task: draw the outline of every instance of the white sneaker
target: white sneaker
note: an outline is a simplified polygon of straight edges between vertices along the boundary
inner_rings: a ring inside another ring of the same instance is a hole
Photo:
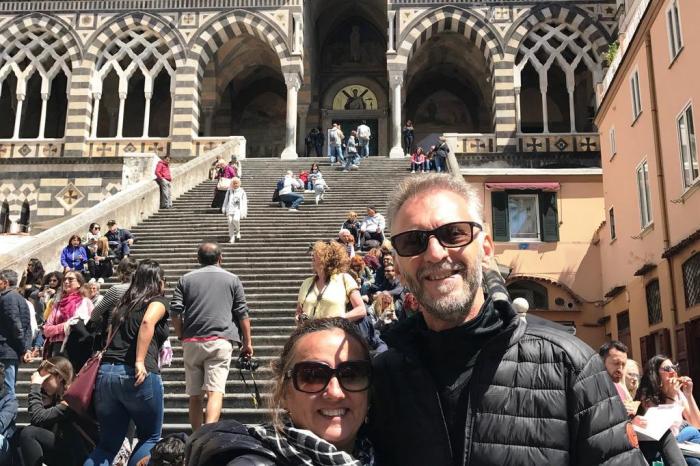
[[[298,210],[299,209],[292,208],[288,209],[290,212],[298,212]]]
[[[318,205],[319,204],[320,196],[321,195],[316,195],[315,200],[316,205]]]
[[[89,284],[93,284],[97,282],[96,281],[95,278],[91,278],[88,282]]]
[[[236,239],[240,240],[241,238],[241,234],[239,233],[237,234],[236,235]]]
[[[105,282],[103,278],[99,278],[97,281],[98,283],[103,284],[105,283],[103,282]]]
[[[415,173],[415,170],[412,170],[411,172],[412,174]]]
[[[351,169],[354,170],[358,170],[359,168],[359,166],[357,165],[353,165],[355,164],[351,165]]]

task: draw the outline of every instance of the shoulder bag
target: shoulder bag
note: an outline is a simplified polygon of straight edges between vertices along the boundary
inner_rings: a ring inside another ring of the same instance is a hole
[[[223,178],[223,177],[218,180],[217,184],[216,189],[220,191],[225,191],[229,189],[231,185],[232,178]]]
[[[96,378],[100,367],[102,356],[109,346],[120,327],[121,323],[109,335],[106,345],[103,350],[98,352],[86,361],[65,393],[63,399],[73,411],[82,417],[91,418],[93,417],[91,410],[92,406],[92,400],[96,382]]]

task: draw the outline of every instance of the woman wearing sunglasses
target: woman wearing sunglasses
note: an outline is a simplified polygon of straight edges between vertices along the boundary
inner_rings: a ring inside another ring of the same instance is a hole
[[[329,465],[364,466],[375,465],[374,452],[362,429],[368,410],[368,390],[371,384],[371,367],[369,351],[364,339],[353,324],[341,318],[307,320],[296,329],[287,341],[279,358],[272,363],[273,389],[270,399],[272,422],[260,425],[244,426],[234,421],[227,421],[206,425],[189,440],[186,465],[191,466],[211,466],[225,464],[229,466],[258,465],[266,466]]]
[[[63,275],[62,292],[58,301],[54,300],[51,311],[43,327],[43,333],[46,340],[44,347],[44,357],[46,358],[57,355],[63,351],[63,346],[71,327],[80,320],[87,322],[94,308],[92,301],[82,295],[81,288],[85,282],[83,275],[76,271],[68,271]]]
[[[700,410],[693,395],[693,382],[691,378],[686,376],[678,376],[679,367],[664,355],[656,355],[649,360],[642,378],[635,398],[641,402],[640,410],[644,411],[651,407],[670,404],[678,406],[680,414],[672,426],[671,430],[679,443],[684,442],[700,443]],[[700,466],[700,458],[685,457],[689,466]]]

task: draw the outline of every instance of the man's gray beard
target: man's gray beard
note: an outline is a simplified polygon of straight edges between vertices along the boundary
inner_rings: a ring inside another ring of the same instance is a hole
[[[425,311],[440,321],[451,323],[462,323],[470,312],[476,298],[477,293],[481,292],[482,274],[481,253],[475,262],[475,270],[471,270],[470,265],[465,263],[465,269],[460,272],[464,285],[461,292],[457,295],[451,294],[436,300],[430,298],[417,278],[407,275],[403,276],[409,289],[414,295]],[[421,275],[419,270],[417,275]]]

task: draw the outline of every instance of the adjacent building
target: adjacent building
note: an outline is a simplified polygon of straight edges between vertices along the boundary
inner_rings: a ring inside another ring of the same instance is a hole
[[[627,12],[621,27],[620,49],[599,89],[600,106],[595,121],[601,136],[603,183],[606,220],[599,233],[602,283],[605,299],[603,310],[607,336],[622,340],[630,346],[635,359],[645,361],[655,354],[662,353],[680,361],[683,373],[700,378],[700,191],[700,177],[696,137],[696,118],[700,109],[700,88],[697,83],[698,61],[700,57],[700,31],[695,26],[700,19],[700,3],[693,0],[627,1]]]

